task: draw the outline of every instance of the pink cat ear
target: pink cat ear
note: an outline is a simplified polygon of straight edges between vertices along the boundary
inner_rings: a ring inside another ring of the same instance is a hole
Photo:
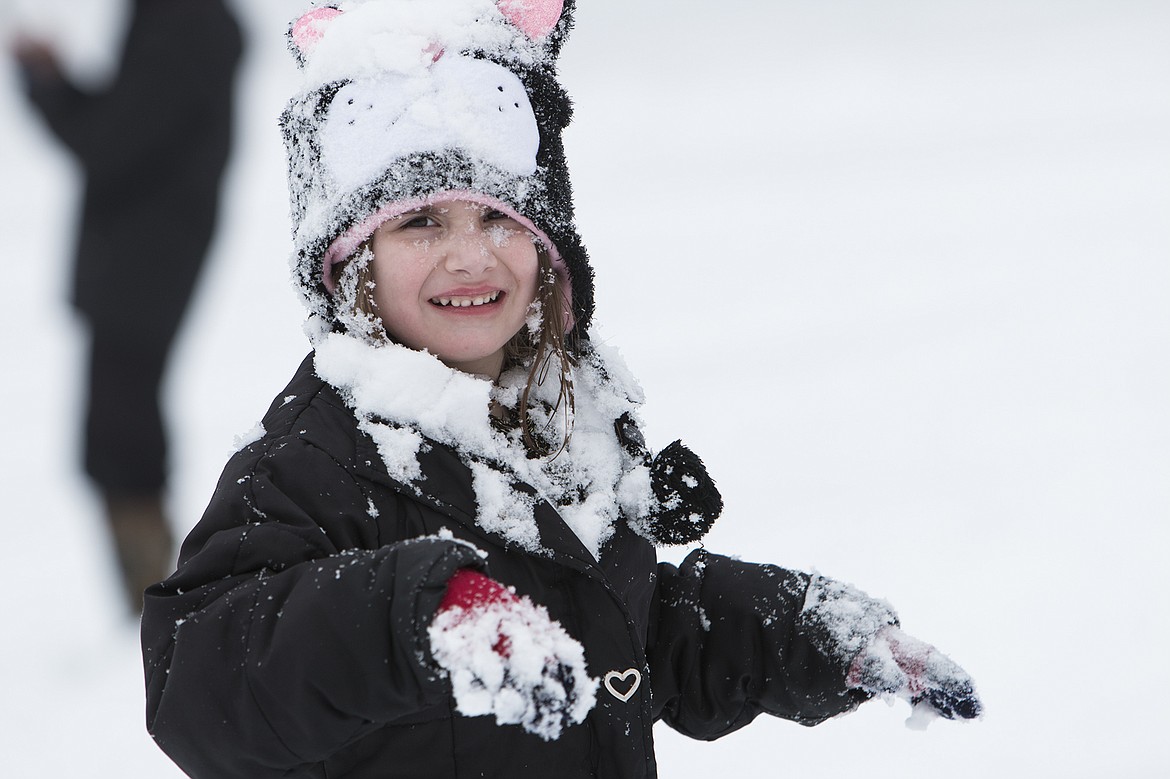
[[[309,11],[294,22],[289,33],[292,41],[303,56],[310,54],[324,35],[326,29],[333,20],[343,13],[340,9],[333,7],[321,7]]]
[[[503,15],[507,18],[529,37],[534,40],[538,40],[548,35],[555,27],[563,11],[564,0],[497,0],[497,4]]]

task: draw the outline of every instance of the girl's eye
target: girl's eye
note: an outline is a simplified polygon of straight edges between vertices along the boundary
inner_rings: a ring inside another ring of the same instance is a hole
[[[510,216],[498,210],[487,210],[483,217],[485,221],[498,221],[511,219]]]
[[[400,227],[405,228],[424,228],[436,226],[438,224],[430,215],[420,214],[412,217],[404,217]]]

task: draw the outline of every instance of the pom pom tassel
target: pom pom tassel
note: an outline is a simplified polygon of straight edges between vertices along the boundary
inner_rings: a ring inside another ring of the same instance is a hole
[[[663,449],[650,463],[651,487],[658,503],[646,522],[646,533],[656,544],[679,545],[697,541],[705,535],[722,512],[723,502],[720,494],[700,458],[680,441],[676,440]]]

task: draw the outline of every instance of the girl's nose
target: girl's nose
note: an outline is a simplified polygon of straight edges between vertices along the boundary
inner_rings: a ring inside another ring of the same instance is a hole
[[[443,263],[449,272],[475,276],[494,268],[498,261],[494,252],[495,246],[486,229],[480,225],[476,226],[454,231],[445,242]]]

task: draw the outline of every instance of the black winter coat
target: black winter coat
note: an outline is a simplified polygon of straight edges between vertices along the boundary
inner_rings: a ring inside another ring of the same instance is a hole
[[[192,777],[255,779],[271,777],[602,777],[609,779],[656,776],[651,727],[657,719],[694,738],[713,739],[742,727],[762,711],[810,725],[854,707],[864,696],[844,688],[845,667],[819,651],[800,617],[809,577],[777,568],[744,563],[698,550],[680,567],[656,563],[654,548],[621,521],[596,561],[548,502],[535,509],[544,553],[529,552],[478,525],[471,470],[452,448],[430,440],[419,455],[422,476],[408,483],[391,478],[377,448],[339,392],[316,375],[309,357],[263,418],[264,436],[230,460],[205,515],[184,544],[177,574],[147,592],[143,626],[149,729],[161,747]],[[448,684],[431,659],[425,632],[451,573],[463,566],[479,567],[544,607],[583,645],[590,675],[626,674],[598,690],[597,705],[585,721],[551,743],[488,717],[467,718],[456,712]],[[624,702],[634,683],[632,668],[644,679]],[[487,553],[483,560],[457,538]]]

